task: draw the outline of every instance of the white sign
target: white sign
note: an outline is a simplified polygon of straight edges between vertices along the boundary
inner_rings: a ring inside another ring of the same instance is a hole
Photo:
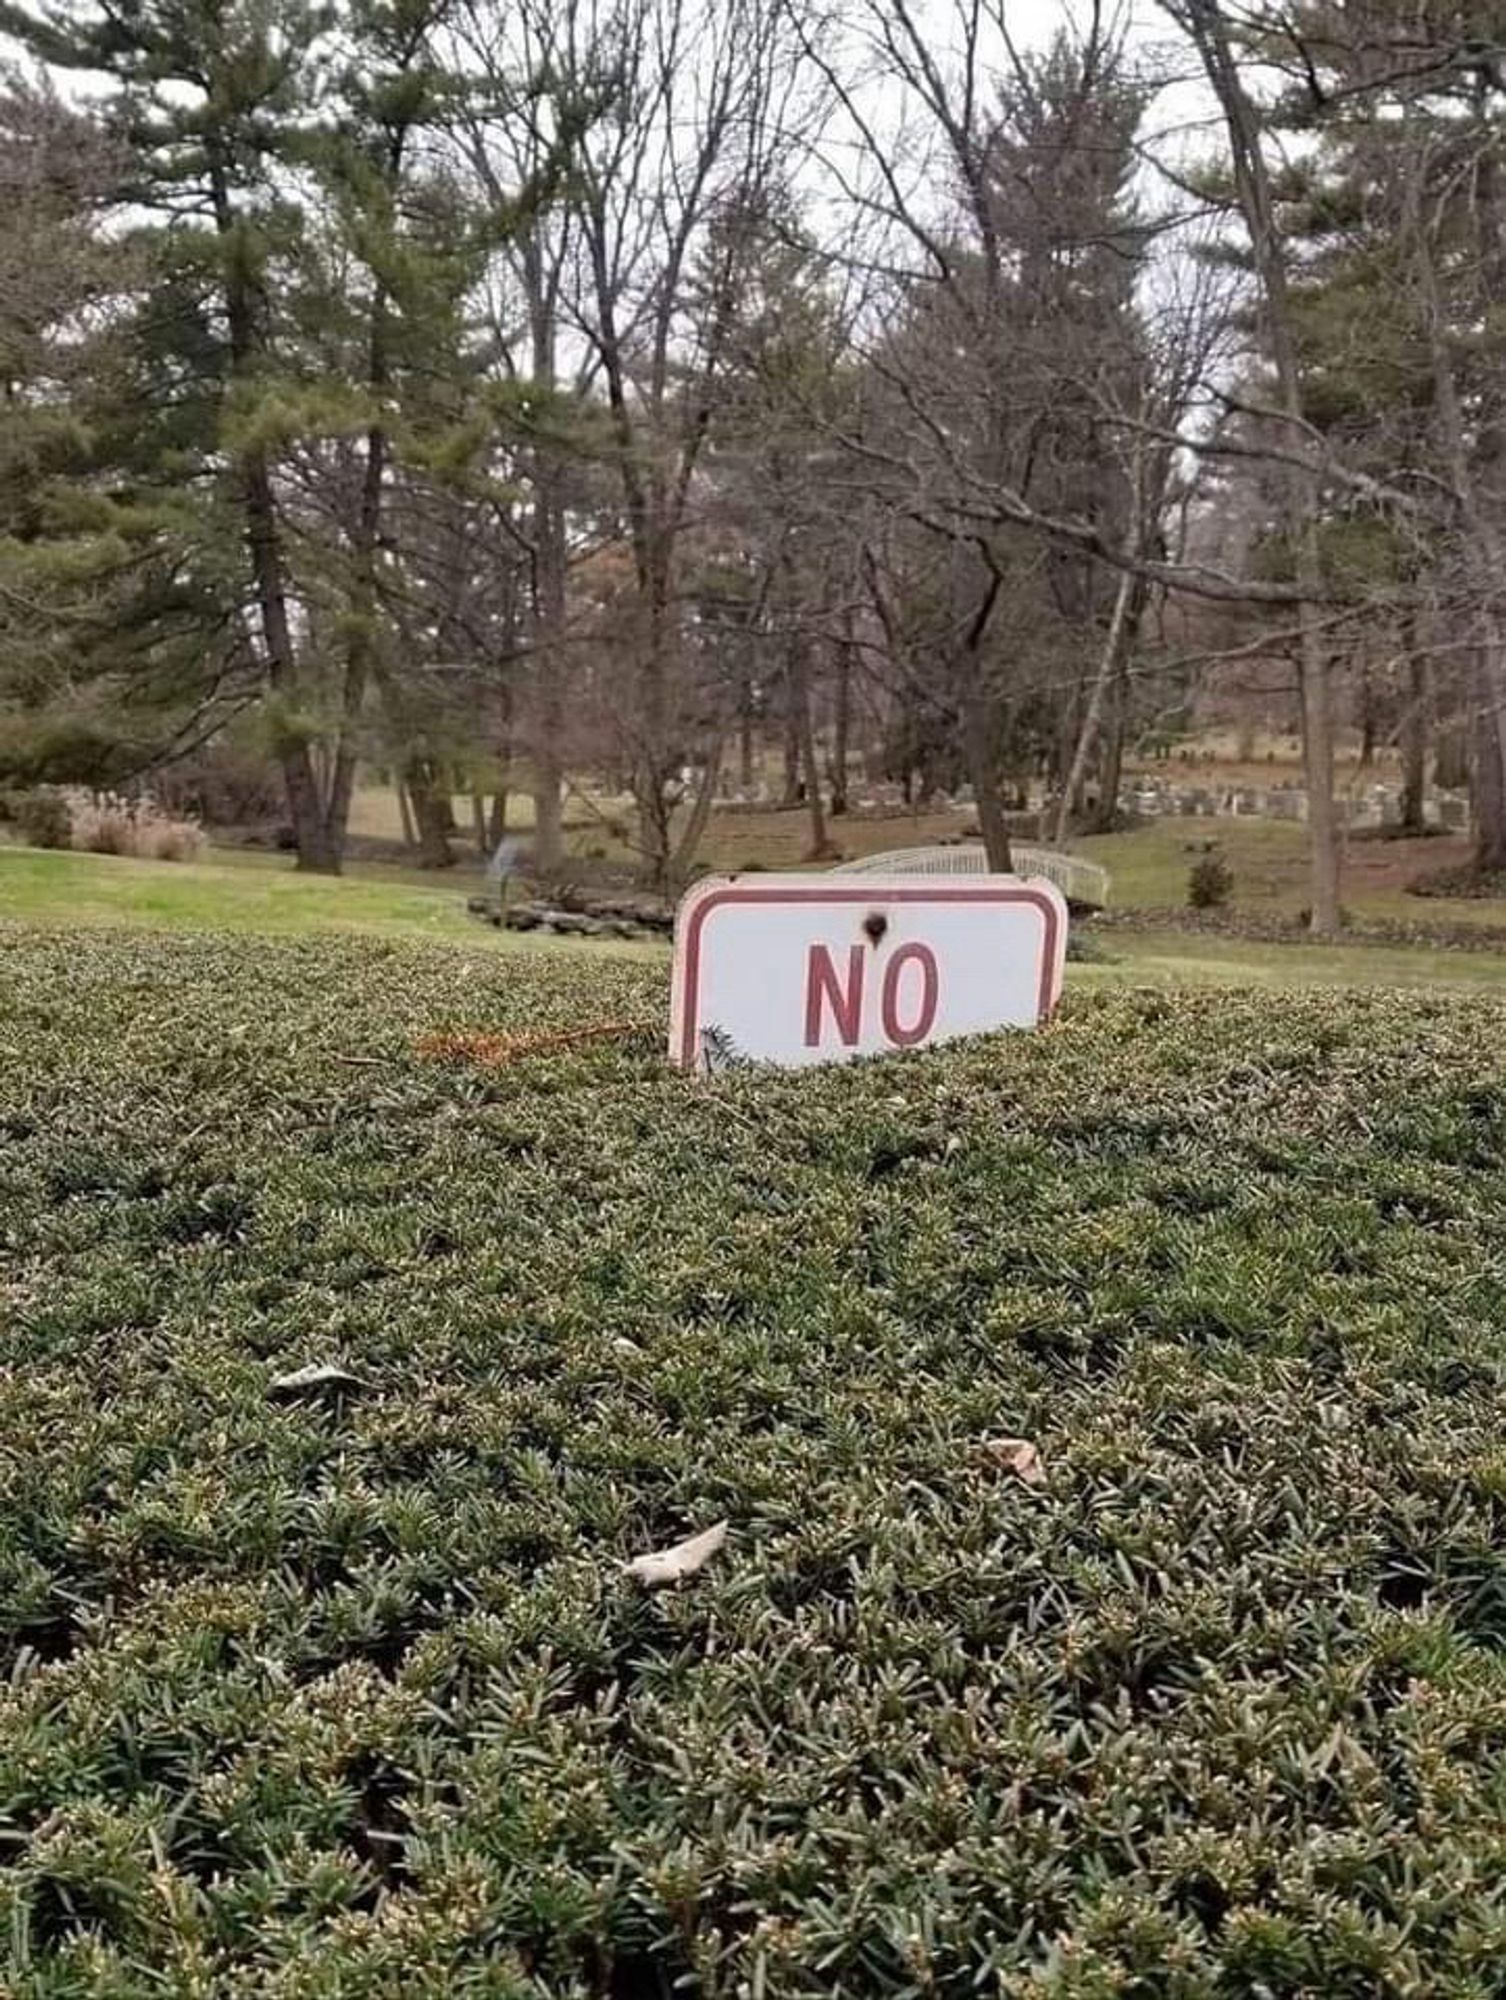
[[[962,878],[769,876],[713,878],[694,886],[680,905],[676,928],[670,1047],[672,1060],[687,1068],[708,1069],[739,1058],[796,1066],[889,1052],[1008,1026],[1031,1027],[1050,1014],[1060,994],[1068,912],[1060,892],[1048,881],[999,875]]]

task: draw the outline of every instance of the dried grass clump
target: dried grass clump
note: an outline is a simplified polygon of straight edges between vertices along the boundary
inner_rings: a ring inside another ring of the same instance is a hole
[[[149,799],[134,799],[105,794],[72,793],[68,800],[73,848],[78,851],[179,863],[200,860],[208,844],[203,829],[197,821],[168,813]]]

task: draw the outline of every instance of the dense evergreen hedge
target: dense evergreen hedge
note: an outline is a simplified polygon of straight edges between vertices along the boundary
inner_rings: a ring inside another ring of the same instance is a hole
[[[661,975],[594,956],[517,958],[346,944],[11,934],[0,947],[0,1985],[21,1995],[572,1996],[917,1994],[1490,1996],[1506,1964],[1506,1458],[1501,1421],[1506,1287],[1506,1012],[1491,1003],[1377,996],[1092,995],[1045,1032],[799,1078],[745,1074],[694,1084],[660,1067]],[[417,1056],[417,1038],[454,1027],[531,1032],[614,1018],[654,1028],[489,1069]],[[728,1541],[691,1582],[648,1593],[624,1563],[725,1517]],[[1003,1436],[1037,1444],[1045,1482],[1020,1478]],[[312,1362],[349,1378],[275,1389]]]

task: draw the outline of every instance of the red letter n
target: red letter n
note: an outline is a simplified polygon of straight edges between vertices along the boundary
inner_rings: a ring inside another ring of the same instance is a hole
[[[829,950],[823,945],[812,945],[808,959],[805,1022],[805,1046],[820,1046],[823,1030],[823,1001],[829,1005],[842,1043],[849,1048],[857,1043],[861,1030],[863,991],[865,964],[863,946],[850,946],[846,991],[842,992]]]

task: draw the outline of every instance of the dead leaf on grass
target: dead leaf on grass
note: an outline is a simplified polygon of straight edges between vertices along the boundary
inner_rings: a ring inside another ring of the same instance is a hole
[[[1005,1437],[987,1441],[982,1448],[986,1457],[1001,1470],[1011,1472],[1026,1485],[1039,1486],[1046,1484],[1047,1476],[1037,1446],[1031,1441],[1019,1438]]]
[[[662,1588],[694,1576],[720,1550],[727,1538],[729,1523],[724,1519],[703,1531],[668,1548],[632,1559],[626,1566],[628,1573],[646,1589]]]
[[[339,1364],[324,1362],[310,1364],[274,1379],[268,1386],[268,1394],[275,1398],[292,1399],[305,1395],[354,1391],[362,1386],[359,1378]]]

